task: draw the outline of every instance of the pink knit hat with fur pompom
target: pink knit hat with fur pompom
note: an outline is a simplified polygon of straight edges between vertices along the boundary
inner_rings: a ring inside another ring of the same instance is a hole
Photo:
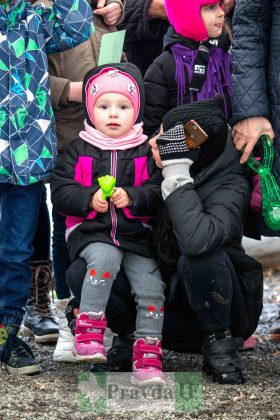
[[[203,41],[209,38],[208,33],[201,17],[201,6],[209,5],[214,4],[219,2],[216,0],[165,0],[165,6],[167,13],[168,19],[171,24],[174,28],[177,33],[184,37],[192,39],[196,41]]]
[[[136,82],[133,77],[126,73],[115,68],[111,67],[105,67],[100,72],[89,79],[85,88],[86,92],[86,105],[89,117],[92,123],[94,124],[94,118],[93,111],[95,104],[100,96],[106,93],[118,93],[122,94],[128,98],[132,104],[134,109],[134,122],[136,121],[139,113],[140,105],[140,95],[138,86]]]

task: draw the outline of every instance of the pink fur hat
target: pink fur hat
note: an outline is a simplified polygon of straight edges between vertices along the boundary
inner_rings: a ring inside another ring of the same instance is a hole
[[[190,38],[196,41],[203,41],[209,38],[208,33],[201,17],[201,6],[214,4],[219,2],[216,0],[165,0],[165,6],[167,14],[169,21],[174,28],[177,33],[184,37]]]
[[[85,88],[86,98],[86,106],[91,121],[94,125],[94,118],[93,111],[95,104],[101,95],[108,93],[120,93],[127,97],[132,103],[134,110],[134,122],[136,122],[140,108],[140,95],[137,83],[131,75],[112,67],[106,67],[88,80]]]

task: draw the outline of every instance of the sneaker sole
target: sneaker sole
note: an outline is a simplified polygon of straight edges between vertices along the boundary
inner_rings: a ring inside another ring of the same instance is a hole
[[[41,373],[42,370],[40,366],[36,365],[32,366],[28,366],[20,368],[15,368],[8,366],[10,365],[5,365],[6,368],[9,373],[15,375],[31,375]]]
[[[77,358],[74,356],[72,352],[64,352],[66,353],[55,354],[54,352],[53,357],[53,361],[58,362],[64,362],[73,363],[78,362]]]
[[[151,379],[143,380],[143,381],[136,379],[134,375],[132,375],[130,379],[130,381],[132,385],[140,386],[163,386],[167,384],[167,382],[159,377],[156,377]]]
[[[101,354],[89,355],[81,355],[77,354],[74,350],[73,355],[77,361],[82,362],[87,362],[102,363],[106,363],[107,361],[107,357]]]
[[[27,327],[23,325],[21,328],[21,334],[25,337],[29,337],[33,338],[36,343],[56,343],[58,339],[59,335],[59,333],[48,334],[41,336],[35,335],[32,330]]]

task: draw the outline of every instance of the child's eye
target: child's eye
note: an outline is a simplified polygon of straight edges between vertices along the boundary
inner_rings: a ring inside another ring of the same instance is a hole
[[[100,105],[100,108],[104,110],[107,109],[107,105]]]
[[[206,11],[209,10],[214,10],[214,9],[216,5],[217,4],[213,5],[214,4],[206,6],[205,7],[204,11],[205,9]]]
[[[122,105],[119,107],[123,110],[127,109],[129,108],[125,105]]]

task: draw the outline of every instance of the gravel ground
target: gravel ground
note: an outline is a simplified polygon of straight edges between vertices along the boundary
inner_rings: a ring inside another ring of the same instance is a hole
[[[115,412],[97,413],[92,411],[93,404],[88,405],[88,401],[96,400],[97,389],[93,385],[94,378],[89,377],[87,364],[76,364],[56,363],[52,361],[53,346],[42,346],[31,344],[33,350],[43,369],[43,373],[37,376],[29,377],[17,377],[9,375],[5,370],[0,371],[0,419],[24,420],[47,419],[51,420],[62,419],[75,419],[79,420],[100,419],[181,419],[206,419],[210,418],[237,419],[280,420],[280,344],[274,344],[268,341],[267,333],[273,319],[276,316],[280,298],[280,269],[275,271],[267,270],[265,274],[265,308],[257,331],[258,337],[258,344],[254,350],[244,351],[243,355],[249,374],[249,381],[244,385],[235,386],[231,385],[223,386],[212,382],[206,375],[202,373],[201,392],[201,403],[194,409],[189,408],[185,411],[166,411],[163,401],[159,412],[154,411],[151,406],[152,401],[148,396],[145,400],[143,411],[137,410],[131,411],[127,408]],[[168,372],[197,372],[198,380],[201,374],[202,359],[201,355],[165,352],[164,359],[164,370]],[[126,407],[132,402],[126,394]],[[85,399],[85,395],[91,397]]]

